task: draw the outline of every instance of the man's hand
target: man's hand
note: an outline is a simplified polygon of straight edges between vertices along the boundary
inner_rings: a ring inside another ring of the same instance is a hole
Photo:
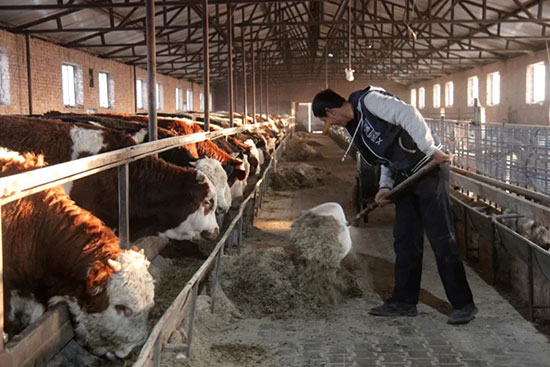
[[[381,188],[378,192],[375,197],[375,202],[381,207],[382,207],[387,204],[391,202],[385,198],[391,190],[388,188]]]
[[[444,164],[448,163],[450,164],[452,162],[453,156],[450,154],[437,149],[432,156],[432,160],[439,164]]]

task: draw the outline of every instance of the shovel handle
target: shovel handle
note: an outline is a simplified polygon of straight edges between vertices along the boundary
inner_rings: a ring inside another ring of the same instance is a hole
[[[415,173],[407,178],[399,184],[389,191],[390,192],[386,195],[386,199],[390,199],[400,193],[406,188],[412,184],[417,181],[435,168],[439,164],[434,161],[430,161],[430,162]],[[353,220],[356,221],[366,214],[368,214],[379,206],[376,202],[373,202],[364,209],[354,216]]]

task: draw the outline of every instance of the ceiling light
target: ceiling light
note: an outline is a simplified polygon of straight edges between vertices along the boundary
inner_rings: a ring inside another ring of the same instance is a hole
[[[333,57],[335,56],[331,53],[328,53],[328,57],[332,58]]]
[[[346,68],[345,71],[346,76],[346,80],[349,82],[353,82],[354,80],[354,70],[350,68]]]

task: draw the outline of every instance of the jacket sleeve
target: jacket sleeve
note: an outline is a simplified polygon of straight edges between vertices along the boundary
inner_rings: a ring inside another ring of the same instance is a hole
[[[379,183],[379,187],[381,188],[385,187],[390,189],[393,188],[394,182],[393,174],[391,170],[387,167],[385,165],[381,165],[381,173]]]
[[[437,150],[430,130],[422,116],[415,107],[407,104],[393,97],[374,91],[365,96],[362,102],[369,111],[380,118],[386,121],[401,127],[410,135],[420,150],[429,157]]]

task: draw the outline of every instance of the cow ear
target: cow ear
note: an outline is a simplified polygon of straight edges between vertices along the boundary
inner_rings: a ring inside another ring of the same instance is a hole
[[[86,290],[89,295],[94,296],[100,293],[104,290],[111,275],[113,271],[108,265],[100,261],[95,261],[90,269],[88,273],[87,284]]]

